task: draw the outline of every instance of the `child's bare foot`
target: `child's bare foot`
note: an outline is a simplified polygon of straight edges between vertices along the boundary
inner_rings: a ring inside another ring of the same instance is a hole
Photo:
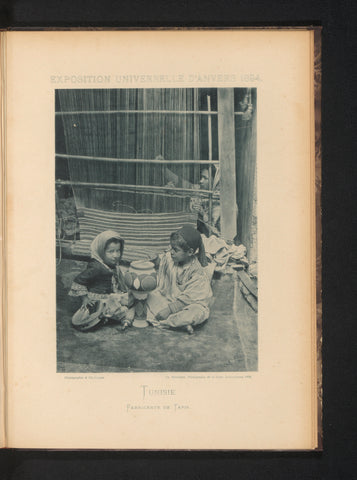
[[[192,335],[194,332],[194,331],[191,325],[188,325],[186,328],[186,332],[187,330],[188,334]]]
[[[130,327],[131,324],[129,322],[125,321],[124,322],[121,327],[121,329],[120,327],[121,331],[123,331]]]
[[[160,321],[159,321],[154,318],[150,318],[152,319],[147,319],[147,322],[152,326],[156,327],[160,326]]]

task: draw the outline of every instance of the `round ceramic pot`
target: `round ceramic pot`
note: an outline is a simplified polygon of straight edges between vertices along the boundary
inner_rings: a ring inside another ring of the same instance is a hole
[[[149,325],[146,319],[147,315],[147,307],[146,300],[149,293],[157,287],[157,275],[153,263],[148,261],[132,261],[129,270],[125,273],[124,278],[125,284],[130,290],[135,300],[134,309],[135,307],[135,317],[133,322],[133,326],[139,328],[143,328]]]
[[[125,283],[128,288],[134,293],[135,292],[147,293],[153,290],[157,287],[157,275],[153,263],[148,261],[132,261],[129,270],[125,273],[124,278]]]

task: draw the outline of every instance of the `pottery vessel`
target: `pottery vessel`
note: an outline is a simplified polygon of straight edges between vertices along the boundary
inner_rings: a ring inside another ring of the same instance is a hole
[[[157,285],[157,275],[153,263],[148,261],[133,261],[130,265],[129,271],[124,274],[124,280],[126,285],[133,293],[138,292],[147,293],[155,289]]]
[[[147,315],[147,306],[146,301],[148,293],[155,289],[157,286],[157,275],[153,263],[148,261],[132,261],[129,269],[124,276],[124,280],[126,285],[135,299],[134,309],[135,307],[135,317],[133,323],[133,327],[142,328],[148,326],[148,322],[146,321]]]

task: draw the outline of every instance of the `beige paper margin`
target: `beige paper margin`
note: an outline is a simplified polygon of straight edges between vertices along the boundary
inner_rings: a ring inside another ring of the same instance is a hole
[[[55,448],[186,449],[307,449],[316,447],[316,409],[312,406],[314,395],[314,341],[311,310],[316,298],[311,283],[313,218],[311,211],[311,144],[311,99],[312,31],[288,31],[152,32],[13,32],[8,34],[8,154],[7,158],[8,186],[7,234],[9,271],[8,363],[9,385],[8,406],[9,446]],[[258,185],[259,333],[259,372],[230,378],[226,373],[214,379],[191,374],[182,380],[169,378],[163,374],[104,374],[104,380],[66,380],[64,374],[55,374],[54,219],[54,116],[53,85],[48,84],[51,74],[60,75],[113,71],[124,66],[132,73],[155,72],[259,73],[264,80],[258,85],[240,81],[235,84],[162,84],[145,86],[230,86],[258,88]],[[125,403],[139,402],[142,383],[155,387],[175,388],[177,403],[189,403],[190,409],[177,415],[142,412],[129,416],[125,411]]]
[[[6,105],[6,76],[5,72],[6,58],[6,36],[4,32],[0,32],[0,53],[1,57],[0,72],[0,129],[1,133],[0,162],[1,167],[0,176],[0,199],[1,204],[0,217],[0,240],[1,262],[0,267],[1,271],[0,286],[1,319],[0,338],[0,407],[0,448],[5,446],[6,432],[6,420],[5,416],[6,408],[6,350],[6,344],[5,340],[6,336],[6,271],[5,244],[4,240],[5,236],[6,203],[5,198],[6,187],[5,164],[4,160],[6,155],[6,127],[5,117]]]

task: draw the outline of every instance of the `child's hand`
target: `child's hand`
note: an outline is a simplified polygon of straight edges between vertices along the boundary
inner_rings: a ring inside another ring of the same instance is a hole
[[[87,307],[91,307],[94,306],[95,302],[95,300],[91,300],[87,297],[89,296],[85,296],[84,298],[83,296],[82,305],[83,308]]]
[[[158,269],[160,264],[161,258],[159,254],[158,254],[153,258],[149,260],[153,263],[154,263],[155,268]]]
[[[125,293],[120,297],[120,301],[121,305],[126,306],[128,306],[129,301],[128,300],[128,295],[129,294]]]
[[[155,317],[156,320],[163,320],[167,319],[171,312],[170,311],[169,307],[167,307],[159,311]]]

